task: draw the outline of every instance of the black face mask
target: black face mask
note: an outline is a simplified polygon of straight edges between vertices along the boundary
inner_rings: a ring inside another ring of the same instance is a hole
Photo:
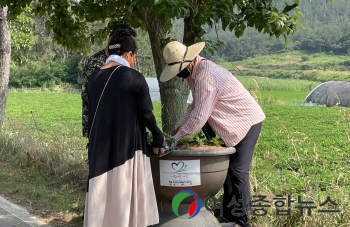
[[[179,72],[176,76],[181,78],[185,79],[189,76],[190,76],[191,73],[190,72],[187,68],[184,68],[183,70]]]

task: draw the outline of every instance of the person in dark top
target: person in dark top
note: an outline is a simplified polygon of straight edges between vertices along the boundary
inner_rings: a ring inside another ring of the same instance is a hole
[[[106,49],[101,50],[89,57],[83,67],[82,77],[82,90],[81,94],[82,102],[82,133],[84,137],[88,137],[88,102],[87,89],[89,78],[93,71],[102,67],[105,63],[108,57],[107,52],[107,46]],[[115,27],[110,33],[108,43],[114,35],[127,35],[131,36],[135,38],[137,35],[134,29],[132,29],[128,24],[122,24]]]
[[[148,86],[143,75],[133,68],[136,56],[136,42],[133,36],[116,34],[111,38],[108,48],[109,55],[104,66],[93,72],[89,78],[87,90],[88,100],[88,130],[89,142],[88,153],[89,165],[88,188],[86,196],[84,218],[84,227],[145,227],[159,223],[159,218],[150,165],[150,152],[163,153],[165,141],[163,134],[156,124]],[[147,141],[146,128],[150,131],[153,137],[152,145],[153,150],[149,151]]]

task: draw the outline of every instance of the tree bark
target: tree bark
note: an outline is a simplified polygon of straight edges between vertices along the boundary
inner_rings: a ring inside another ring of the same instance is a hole
[[[8,89],[9,76],[10,70],[11,46],[10,27],[10,23],[7,19],[7,7],[0,7],[0,131],[1,131],[4,118],[4,116],[6,105]]]
[[[164,27],[164,21],[163,23],[153,18],[151,13],[146,13],[144,16],[144,20],[149,36],[157,77],[159,84],[162,107],[161,109],[162,119],[162,128],[164,133],[169,133],[174,130],[174,126],[181,118],[186,110],[188,94],[189,94],[189,89],[186,81],[183,81],[176,78],[170,80],[166,82],[160,82],[159,79],[162,71],[165,66],[165,62],[163,56],[161,46],[161,41],[166,38],[166,33]]]
[[[195,39],[196,37],[204,35],[203,28],[202,30],[201,26],[196,25],[193,19],[197,14],[198,12],[199,2],[193,2],[189,10],[189,16],[185,18],[184,19],[184,28],[183,43],[188,46],[189,46],[195,43],[196,41]]]

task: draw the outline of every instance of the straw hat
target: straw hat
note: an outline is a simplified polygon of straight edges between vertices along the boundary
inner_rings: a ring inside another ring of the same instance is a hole
[[[187,47],[183,44],[177,41],[172,41],[166,45],[163,51],[163,56],[167,65],[166,66],[161,74],[160,79],[161,83],[169,80],[176,76],[180,71],[190,64],[193,59],[201,52],[205,45],[205,42],[200,42]]]

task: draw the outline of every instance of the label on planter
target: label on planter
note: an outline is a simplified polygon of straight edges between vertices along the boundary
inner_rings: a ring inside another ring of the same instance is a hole
[[[196,186],[201,184],[200,169],[200,160],[160,160],[159,167],[160,165],[160,185],[164,186],[177,187],[181,187]]]

